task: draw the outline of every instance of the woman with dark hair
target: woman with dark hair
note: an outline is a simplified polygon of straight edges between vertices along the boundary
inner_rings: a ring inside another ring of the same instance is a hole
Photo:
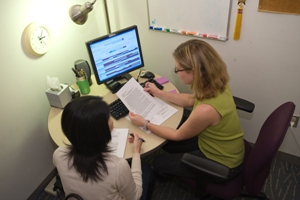
[[[244,154],[243,130],[242,130],[229,84],[229,77],[225,63],[213,47],[204,41],[196,39],[192,39],[183,43],[176,48],[173,54],[175,61],[175,68],[174,72],[178,75],[183,84],[190,85],[192,93],[190,94],[178,93],[176,94],[157,89],[154,84],[148,82],[144,90],[154,96],[184,107],[193,107],[192,112],[183,124],[178,129],[174,129],[167,127],[154,124],[148,121],[139,115],[131,112],[129,115],[132,123],[138,126],[143,126],[159,136],[170,140],[163,148],[171,154],[160,155],[154,159],[154,169],[156,173],[162,177],[172,175],[195,179],[195,174],[185,166],[181,164],[181,158],[185,152],[190,152],[196,155],[211,159],[231,168],[230,177],[236,176],[241,171]]]
[[[143,192],[141,163],[140,156],[140,151],[142,143],[137,134],[133,133],[134,137],[128,138],[129,142],[133,143],[133,153],[131,165],[131,170],[128,162],[124,159],[110,154],[110,150],[108,144],[111,139],[111,132],[113,129],[113,120],[111,119],[108,105],[103,101],[101,97],[93,96],[84,96],[78,98],[67,104],[62,114],[61,123],[62,129],[71,144],[64,147],[60,147],[56,149],[53,155],[53,159],[54,163],[57,168],[66,195],[71,193],[75,193],[79,195],[84,199],[104,199],[111,200],[126,199],[130,200],[145,199],[147,191],[145,187]],[[149,179],[149,173],[145,173]]]

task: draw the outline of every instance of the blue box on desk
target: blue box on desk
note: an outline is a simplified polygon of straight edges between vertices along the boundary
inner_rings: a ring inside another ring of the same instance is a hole
[[[61,90],[59,91],[54,90],[50,89],[50,88],[46,90],[46,94],[48,98],[49,102],[51,106],[59,108],[63,108],[72,100],[72,96],[68,85],[64,84],[61,84]]]

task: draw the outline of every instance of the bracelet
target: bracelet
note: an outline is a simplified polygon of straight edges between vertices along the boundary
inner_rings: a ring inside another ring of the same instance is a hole
[[[149,130],[147,128],[147,124],[151,121],[147,120],[146,120],[144,124],[143,130],[144,129],[145,130]]]

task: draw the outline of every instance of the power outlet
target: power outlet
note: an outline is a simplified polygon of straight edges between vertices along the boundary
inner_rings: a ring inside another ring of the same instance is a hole
[[[293,127],[296,128],[298,124],[299,120],[299,116],[297,115],[293,115],[292,120],[291,118],[291,123],[293,123]]]

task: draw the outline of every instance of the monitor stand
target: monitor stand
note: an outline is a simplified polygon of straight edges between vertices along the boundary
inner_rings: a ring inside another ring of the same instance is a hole
[[[121,83],[117,81],[119,80],[126,79],[127,81],[131,79],[133,77],[128,73],[122,75],[118,77],[117,77],[112,80],[110,80],[104,83],[109,90],[114,94],[115,93],[121,89],[122,87],[126,82],[125,83]]]
[[[126,79],[127,81],[131,79],[133,77],[128,73],[124,74],[123,74],[115,78],[114,77],[114,81],[123,80],[121,79]]]

